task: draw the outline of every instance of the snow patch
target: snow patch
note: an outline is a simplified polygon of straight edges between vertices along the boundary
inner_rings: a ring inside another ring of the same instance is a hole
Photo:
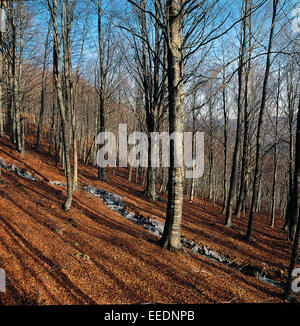
[[[271,279],[266,277],[267,276],[264,276],[257,272],[255,272],[255,276],[261,281],[268,284],[273,285],[275,287],[283,289],[285,285],[283,282],[275,281]]]
[[[66,183],[59,181],[49,181],[50,184],[57,186],[66,186]]]
[[[142,215],[138,213],[134,214],[126,210],[126,207],[123,200],[123,197],[92,186],[84,185],[82,189],[95,196],[102,199],[105,205],[106,205],[112,210],[117,212],[125,218],[137,224],[142,225],[145,229],[154,234],[160,236],[162,235],[163,231],[164,224],[161,222],[150,218],[146,218]]]
[[[103,200],[104,204],[108,206],[112,210],[117,212],[127,219],[144,227],[148,231],[157,236],[162,236],[164,227],[164,223],[151,218],[146,218],[141,214],[138,213],[134,214],[126,210],[126,207],[122,197],[120,196],[92,186],[84,185],[81,189]],[[181,236],[181,242],[184,248],[189,249],[193,252],[204,256],[212,260],[235,269],[245,275],[257,277],[256,278],[263,282],[282,289],[285,285],[281,282],[275,281],[261,274],[252,266],[248,265],[240,266],[222,254],[204,245],[199,246],[194,240],[188,240]],[[16,174],[21,177],[34,181],[39,181],[29,172],[24,169],[20,169],[16,164],[6,164],[4,160],[0,156],[0,167]],[[52,185],[61,186],[66,186],[66,182],[56,181],[49,181]]]
[[[149,218],[145,218],[142,214],[138,213],[134,214],[127,211],[122,197],[112,193],[110,193],[98,188],[85,185],[82,189],[101,199],[111,209],[118,212],[125,218],[144,227],[148,231],[158,236],[162,236],[164,227],[164,223],[154,219]],[[254,266],[246,265],[240,266],[232,260],[220,253],[202,244],[201,246],[193,240],[187,240],[182,235],[180,239],[184,248],[188,249],[195,253],[200,254],[205,257],[223,265],[233,268],[245,275],[256,277],[261,281],[277,287],[282,287],[282,284],[264,276],[256,270]]]
[[[123,201],[122,197],[112,193],[107,192],[99,188],[94,187],[86,185],[85,185],[81,188],[85,191],[86,191],[95,196],[102,199],[103,201],[111,210],[116,211],[121,213],[121,212],[125,210],[125,205]]]
[[[32,173],[29,172],[24,169],[20,169],[16,164],[6,164],[2,157],[1,159],[0,157],[0,164],[1,168],[3,168],[18,175],[19,176],[33,181],[37,181],[39,180],[35,178]]]

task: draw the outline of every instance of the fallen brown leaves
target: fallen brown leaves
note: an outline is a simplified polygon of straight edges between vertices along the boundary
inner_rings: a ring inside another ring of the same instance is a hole
[[[2,305],[34,304],[52,305],[105,304],[169,303],[199,304],[204,303],[281,302],[279,289],[261,282],[254,277],[249,277],[192,252],[188,254],[181,252],[177,255],[161,249],[157,243],[158,238],[109,209],[102,201],[81,190],[74,192],[72,211],[66,214],[61,208],[65,194],[65,187],[50,185],[49,180],[64,181],[62,167],[56,167],[52,157],[42,151],[39,154],[29,148],[25,157],[21,158],[5,139],[0,145],[0,155],[7,162],[14,163],[34,174],[41,182],[23,179],[3,169],[2,174],[5,185],[0,184],[0,267],[6,271],[7,281],[7,291],[0,294]],[[262,268],[265,274],[282,281],[286,275],[291,245],[286,239],[285,232],[281,230],[282,221],[278,221],[274,229],[268,228],[268,216],[261,215],[256,219],[254,227],[254,241],[250,245],[243,240],[247,221],[243,218],[233,220],[234,228],[228,229],[223,226],[224,218],[220,213],[220,207],[206,203],[207,209],[199,198],[192,203],[184,201],[183,236],[210,247],[234,259],[237,263],[256,265]],[[96,180],[97,169],[80,163],[79,180],[80,185],[88,184],[123,196],[128,209],[164,221],[166,202],[160,201],[154,204],[142,197],[142,186],[127,182],[127,170],[119,169],[115,174],[109,173],[109,183],[102,183]]]

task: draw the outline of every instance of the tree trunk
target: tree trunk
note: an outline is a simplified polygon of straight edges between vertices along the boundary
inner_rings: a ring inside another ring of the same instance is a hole
[[[104,65],[104,57],[102,39],[102,21],[101,0],[98,0],[98,35],[99,57],[99,64],[100,68],[99,72],[100,76],[99,75],[100,80],[99,99],[99,132],[105,132],[106,130],[106,123],[105,100],[105,88]],[[107,180],[106,172],[106,168],[98,166],[98,180],[105,181]],[[100,145],[100,148],[105,145],[103,144],[104,145]]]
[[[293,246],[292,251],[287,281],[285,289],[285,298],[287,299],[291,293],[292,275],[293,271],[296,266],[298,255],[298,251],[300,236],[300,220],[299,216],[300,210],[300,95],[299,100],[297,121],[296,142],[295,164],[294,181],[293,199],[292,197],[294,209],[291,218],[292,223],[290,229],[293,230],[294,236]]]
[[[53,26],[53,54],[54,62],[53,66],[54,72],[54,78],[59,109],[61,118],[62,135],[63,147],[64,151],[65,171],[67,183],[67,197],[65,203],[63,204],[63,208],[65,211],[69,211],[71,207],[72,199],[72,180],[71,171],[70,148],[70,119],[69,117],[70,113],[66,107],[65,104],[62,91],[62,87],[60,67],[60,43],[57,26],[57,0],[53,0],[53,6],[51,6],[50,0],[48,0],[48,4],[51,14]]]
[[[167,183],[168,173],[167,169],[169,168],[164,167],[166,168],[161,168],[163,169],[162,174],[162,178],[160,187],[159,192],[162,193],[166,193],[167,187]]]
[[[278,121],[279,109],[280,91],[281,81],[280,72],[280,68],[279,70],[278,83],[278,87],[276,103],[275,127],[275,138],[274,142],[275,142],[274,148],[273,161],[273,166],[272,195],[271,214],[271,218],[270,227],[274,227],[275,223],[276,205],[276,196],[277,176],[277,151],[278,131]]]
[[[222,214],[224,214],[226,210],[226,205],[228,197],[228,174],[227,169],[228,171],[227,165],[228,153],[227,155],[228,149],[228,115],[227,110],[226,87],[224,87],[222,91],[223,108],[224,126],[224,162],[223,183],[223,201]],[[223,84],[225,84],[226,80],[225,76],[225,72],[223,69]]]
[[[3,54],[4,52],[2,35],[2,31],[0,29],[0,137],[4,137],[4,130],[3,117],[4,119],[3,112],[2,88],[3,82]],[[5,7],[4,8],[5,3],[1,0],[0,1],[0,9],[2,9],[2,11]],[[1,170],[1,166],[0,168]]]
[[[182,16],[180,10],[182,7],[182,0],[167,0],[168,16],[168,79],[169,101],[169,133],[178,132],[182,137],[183,133],[183,127],[182,116],[184,107],[183,76],[183,68],[181,48],[183,43]],[[168,189],[168,199],[166,219],[163,234],[161,240],[161,244],[162,248],[166,248],[172,252],[177,252],[181,249],[182,245],[180,240],[181,232],[183,198],[183,161],[180,168],[175,166],[175,145],[177,150],[181,149],[181,162],[183,158],[182,143],[182,139],[170,143],[170,163]]]
[[[45,88],[47,62],[48,43],[49,39],[50,29],[50,23],[48,26],[48,30],[45,43],[44,58],[43,63],[42,78],[42,82],[41,88],[42,86],[41,93],[41,106],[39,118],[37,133],[37,137],[36,141],[35,148],[38,152],[41,140],[41,129],[43,124],[43,120],[45,107]]]
[[[248,159],[249,151],[248,147],[249,135],[249,107],[248,109],[249,103],[250,81],[252,62],[251,58],[252,54],[252,16],[250,12],[248,23],[248,30],[249,38],[248,45],[249,49],[248,58],[248,62],[245,77],[244,106],[244,124],[243,147],[241,167],[240,189],[236,206],[235,213],[239,219],[243,203],[245,204],[245,200],[244,195],[245,197],[247,191],[246,187],[247,177],[246,178],[248,167]],[[250,11],[252,11],[253,4],[253,0],[250,0]]]
[[[243,25],[242,30],[241,45],[238,75],[239,90],[238,93],[238,111],[236,131],[235,144],[233,156],[231,174],[227,205],[226,212],[226,219],[225,224],[228,228],[232,226],[232,211],[233,201],[236,196],[236,187],[238,164],[238,156],[240,144],[242,129],[241,124],[242,120],[243,90],[243,82],[245,53],[246,49],[247,31],[247,24],[248,4],[248,0],[245,0],[244,5],[245,6],[244,10]]]
[[[193,109],[192,116],[192,120],[193,118],[192,125],[192,157],[196,156],[195,155],[196,149],[196,139],[195,135],[196,131],[196,119],[195,112]],[[195,184],[196,180],[194,177],[190,179],[190,184],[189,201],[191,202],[193,201],[195,192]],[[196,96],[196,92],[194,95],[194,104],[195,106]],[[194,170],[194,167],[193,168]]]
[[[289,187],[287,203],[287,207],[285,217],[285,222],[284,229],[288,230],[290,226],[290,217],[293,211],[293,207],[289,204],[293,204],[293,200],[290,199],[293,197],[293,188],[294,190],[293,181],[293,163],[294,157],[293,153],[294,147],[293,135],[294,121],[294,115],[292,95],[293,91],[293,77],[291,76],[289,81],[288,74],[287,75],[287,86],[288,108],[288,114],[289,136],[289,173],[288,177],[289,183],[288,182]],[[293,76],[293,72],[289,73]]]
[[[273,38],[275,25],[277,14],[277,10],[278,0],[273,0],[273,10],[272,23],[270,33],[268,49],[265,74],[263,85],[261,106],[260,108],[258,124],[257,128],[256,149],[256,157],[254,177],[253,184],[253,189],[252,198],[249,217],[248,226],[246,236],[247,241],[251,242],[252,235],[253,225],[255,210],[258,204],[259,186],[261,175],[260,169],[262,137],[261,133],[262,131],[262,127],[267,95],[267,89],[270,69],[271,63],[271,54],[273,42]]]

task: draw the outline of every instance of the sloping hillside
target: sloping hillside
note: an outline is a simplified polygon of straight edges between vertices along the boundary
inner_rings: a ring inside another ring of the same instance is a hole
[[[285,280],[291,247],[282,228],[283,221],[278,221],[274,229],[269,228],[268,216],[261,216],[255,222],[253,243],[248,244],[243,240],[247,219],[232,220],[235,227],[231,229],[224,228],[224,218],[220,213],[221,208],[197,199],[192,203],[185,201],[182,234],[187,244],[184,250],[177,255],[161,249],[157,243],[159,237],[145,229],[141,223],[135,223],[114,210],[101,199],[83,190],[84,185],[100,188],[110,193],[120,195],[128,212],[137,217],[163,222],[166,208],[166,196],[154,204],[142,198],[143,187],[127,182],[127,169],[118,169],[115,174],[109,173],[109,182],[103,183],[96,180],[97,170],[93,167],[80,164],[79,169],[79,190],[75,192],[71,212],[64,212],[61,208],[65,194],[65,186],[52,181],[64,181],[62,167],[56,167],[53,158],[42,149],[38,154],[32,148],[32,139],[28,139],[26,155],[21,158],[6,139],[0,139],[0,157],[7,168],[2,168],[2,177],[5,184],[0,184],[0,268],[5,269],[7,280],[6,293],[0,293],[1,303],[5,305],[35,304],[44,305],[171,303],[282,302],[280,287],[267,283],[264,276],[278,282]]]

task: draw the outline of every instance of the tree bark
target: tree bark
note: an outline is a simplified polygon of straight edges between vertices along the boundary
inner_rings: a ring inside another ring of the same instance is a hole
[[[222,91],[222,98],[223,104],[222,109],[223,107],[224,127],[224,162],[223,183],[223,201],[222,214],[225,214],[226,209],[226,205],[228,197],[228,166],[227,168],[228,162],[227,164],[228,156],[228,117],[227,106],[226,91],[226,87],[224,87]],[[223,83],[224,85],[226,80],[225,76],[225,72],[224,69],[222,73],[223,75]]]
[[[3,117],[4,119],[3,112],[3,103],[2,96],[3,78],[3,56],[4,52],[3,43],[2,31],[0,29],[0,137],[4,137],[4,128]],[[0,9],[4,10],[5,8],[5,4],[3,0],[0,0]],[[1,170],[1,166],[0,168]]]
[[[183,84],[183,68],[181,48],[183,43],[182,17],[180,10],[182,7],[182,0],[167,0],[168,16],[168,79],[169,101],[169,133],[177,132],[183,136],[183,126],[182,119],[184,99]],[[179,149],[182,145],[182,140],[170,143],[170,163],[168,189],[168,199],[166,219],[163,234],[161,240],[161,244],[162,248],[166,248],[172,252],[178,252],[182,246],[180,239],[181,233],[182,212],[183,202],[183,161],[181,167],[175,167],[175,146]]]
[[[243,81],[245,58],[246,45],[247,33],[247,24],[248,4],[248,0],[244,0],[244,12],[241,42],[240,58],[239,62],[238,77],[238,111],[235,142],[233,156],[231,174],[227,205],[226,212],[226,216],[225,227],[232,227],[232,211],[233,201],[236,196],[236,187],[238,164],[238,156],[242,131],[242,127],[241,124],[242,120],[243,92]]]
[[[260,108],[258,124],[257,130],[256,145],[256,157],[254,177],[252,198],[249,217],[248,226],[246,236],[247,241],[251,242],[255,211],[258,203],[259,189],[259,185],[261,176],[260,165],[261,161],[262,131],[262,127],[265,108],[266,104],[267,94],[267,89],[270,70],[271,62],[271,55],[276,18],[277,18],[277,10],[278,0],[273,0],[273,9],[272,22],[270,32],[268,48],[267,56],[265,73],[263,85],[261,106]]]
[[[284,295],[287,300],[291,292],[292,277],[292,273],[296,266],[298,256],[298,252],[300,237],[300,220],[299,216],[300,210],[300,95],[299,100],[297,121],[296,142],[295,165],[294,180],[294,184],[293,197],[292,197],[294,209],[291,218],[292,223],[291,225],[291,229],[294,233],[294,238],[292,251],[287,281],[285,287],[285,291]]]
[[[48,30],[45,42],[45,46],[43,64],[42,77],[41,88],[42,86],[41,93],[41,105],[39,119],[37,133],[37,137],[36,141],[35,148],[38,152],[41,140],[41,130],[43,123],[44,114],[45,106],[45,102],[46,80],[47,57],[48,48],[48,44],[50,31],[50,24],[49,22],[48,29]]]
[[[278,83],[276,103],[275,125],[275,137],[274,142],[275,142],[274,146],[273,163],[272,194],[271,214],[271,218],[270,227],[274,227],[275,223],[276,207],[276,196],[277,176],[277,159],[278,161],[277,155],[277,151],[278,131],[278,123],[279,109],[280,91],[281,81],[280,70],[279,68],[278,77]]]
[[[70,113],[65,105],[62,91],[62,87],[60,67],[60,44],[57,26],[57,0],[52,0],[53,7],[51,5],[50,0],[48,0],[48,4],[51,15],[53,27],[53,54],[54,62],[53,66],[54,72],[54,78],[59,109],[61,118],[62,135],[63,147],[64,151],[65,171],[67,183],[67,195],[65,203],[63,204],[63,208],[65,211],[69,211],[71,207],[72,201],[72,180],[71,171],[70,148]]]
[[[101,4],[101,0],[98,0],[98,35],[99,57],[99,72],[100,76],[99,77],[100,81],[99,94],[99,132],[105,132],[106,130],[106,123],[105,100],[105,87],[104,64],[104,58],[102,38],[102,19]],[[106,169],[107,168],[103,167],[98,166],[98,180],[105,181],[107,180]],[[102,146],[104,145],[100,145],[100,147]]]

